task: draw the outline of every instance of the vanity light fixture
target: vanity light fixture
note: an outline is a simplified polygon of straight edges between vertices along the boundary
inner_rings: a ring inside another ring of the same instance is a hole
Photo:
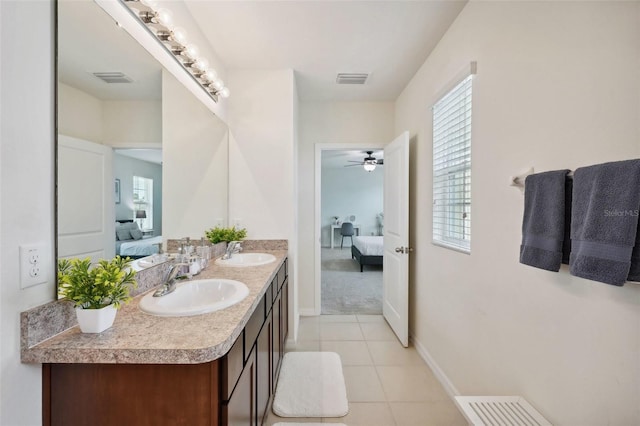
[[[196,81],[209,95],[217,103],[218,97],[229,98],[230,92],[214,70],[210,68],[208,60],[200,55],[198,47],[188,41],[188,36],[185,29],[174,25],[172,12],[164,7],[159,7],[157,0],[121,0],[129,10],[155,37],[165,49],[169,51],[180,65],[191,74]]]

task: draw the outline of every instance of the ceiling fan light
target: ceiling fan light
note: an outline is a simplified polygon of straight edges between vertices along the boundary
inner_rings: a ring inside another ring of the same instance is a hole
[[[370,172],[376,169],[376,164],[371,162],[365,162],[363,166],[365,171]]]

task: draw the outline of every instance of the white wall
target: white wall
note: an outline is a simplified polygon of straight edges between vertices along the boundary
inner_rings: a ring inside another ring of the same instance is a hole
[[[104,117],[103,102],[99,99],[64,83],[58,82],[58,133],[101,144],[104,143]]]
[[[299,133],[297,162],[298,166],[298,220],[299,270],[298,300],[301,313],[309,314],[314,312],[316,303],[314,288],[315,273],[314,256],[316,247],[315,234],[315,202],[314,193],[315,189],[314,166],[315,144],[345,144],[345,148],[350,145],[371,144],[379,145],[389,143],[394,137],[394,102],[318,102],[302,101],[299,107]]]
[[[196,238],[204,237],[206,230],[215,226],[218,219],[226,222],[228,205],[228,133],[227,126],[187,90],[170,73],[163,71],[162,81],[163,87],[163,224],[163,239]]]
[[[112,101],[99,99],[83,91],[63,83],[58,83],[58,132],[65,135],[94,142],[116,147],[159,148],[162,142],[162,104],[161,100],[139,101]]]
[[[376,215],[383,211],[383,188],[384,174],[383,167],[378,167],[371,172],[367,172],[360,166],[347,168],[322,168],[322,196],[321,207],[322,247],[330,247],[331,226],[334,222],[333,216],[339,216],[341,221],[352,215],[356,215],[355,223],[360,225],[360,235],[379,235]],[[338,230],[334,230],[334,238],[338,243],[340,239]],[[351,246],[351,239],[345,239],[345,245]]]
[[[53,168],[54,136],[54,30],[53,26],[54,4],[49,1],[0,1],[0,108],[2,112],[0,119],[0,251],[0,338],[2,344],[0,355],[0,424],[10,426],[41,425],[41,366],[20,364],[20,333],[19,312],[54,299],[55,282],[21,290],[19,280],[19,244],[40,242],[47,244],[49,248],[45,254],[49,259],[50,269],[47,274],[53,277],[54,209],[54,172]]]
[[[518,264],[523,198],[517,189],[507,186],[508,177],[532,165],[538,172],[640,157],[640,2],[469,2],[396,103],[396,132],[411,130],[411,227],[412,239],[410,327],[416,341],[425,348],[462,395],[523,395],[555,425],[640,425],[640,286],[629,284],[621,288],[570,276],[565,266],[556,274]],[[472,175],[472,254],[466,255],[431,245],[431,126],[429,110],[439,90],[450,82],[453,75],[472,60],[478,60],[478,71],[473,90]]]
[[[104,143],[111,146],[125,148],[130,147],[143,148],[147,146],[151,148],[159,148],[162,142],[162,100],[150,100],[148,101],[103,101]]]
[[[228,72],[228,85],[233,95],[229,100],[228,112],[230,132],[229,169],[229,220],[232,227],[239,218],[242,227],[246,227],[249,239],[290,239],[294,237],[294,195],[293,191],[294,161],[294,78],[292,70],[258,70],[252,71],[237,70]]]

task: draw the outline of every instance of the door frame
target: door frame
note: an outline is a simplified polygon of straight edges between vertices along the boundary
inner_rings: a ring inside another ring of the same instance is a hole
[[[315,151],[314,155],[315,177],[314,182],[315,186],[314,193],[314,289],[314,315],[321,315],[321,222],[322,224],[321,209],[322,169],[322,151],[367,150],[365,149],[383,150],[386,144],[377,142],[371,143],[316,143],[314,147]]]

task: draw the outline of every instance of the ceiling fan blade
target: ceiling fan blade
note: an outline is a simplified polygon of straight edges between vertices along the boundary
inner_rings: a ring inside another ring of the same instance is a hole
[[[377,159],[377,165],[382,165],[384,164],[384,160],[383,159],[379,159],[378,161]]]
[[[360,161],[351,160],[347,160],[347,162],[351,162],[355,163],[364,164],[364,162]]]
[[[362,166],[362,163],[358,164],[353,164],[342,166],[345,167],[349,167],[358,166]]]

